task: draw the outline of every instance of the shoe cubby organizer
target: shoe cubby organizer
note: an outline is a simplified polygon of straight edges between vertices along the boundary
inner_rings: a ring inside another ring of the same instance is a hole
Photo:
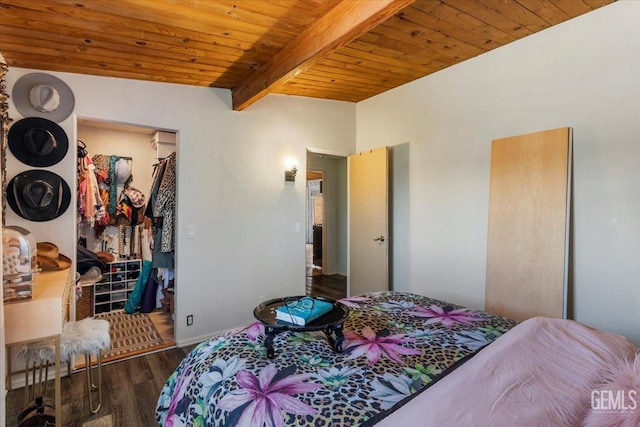
[[[102,275],[102,280],[98,282],[94,285],[94,314],[102,313],[120,309],[124,309],[125,304],[131,293],[134,289],[141,269],[141,260],[132,260],[116,261],[108,264],[108,271]]]

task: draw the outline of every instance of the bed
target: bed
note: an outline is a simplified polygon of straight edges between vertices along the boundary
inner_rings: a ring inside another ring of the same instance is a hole
[[[608,416],[640,417],[640,409],[631,408],[636,396],[627,390],[626,411],[594,411],[592,391],[611,384],[624,388],[614,377],[621,372],[633,375],[640,367],[635,346],[622,337],[589,328],[576,322],[558,319],[534,318],[517,325],[511,320],[414,294],[398,292],[380,292],[340,300],[351,309],[344,327],[343,353],[335,353],[322,332],[287,332],[277,335],[274,342],[276,353],[273,359],[267,359],[264,344],[264,327],[257,323],[218,335],[196,346],[165,383],[157,402],[156,417],[159,426],[360,426],[437,425],[458,426],[577,425],[589,419],[595,427]]]

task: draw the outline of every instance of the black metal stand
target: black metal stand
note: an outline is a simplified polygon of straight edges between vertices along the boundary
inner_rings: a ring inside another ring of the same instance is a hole
[[[302,297],[291,297],[271,300],[261,304],[254,309],[254,316],[265,325],[265,335],[264,342],[267,357],[272,360],[275,356],[274,343],[275,336],[284,331],[306,332],[311,331],[323,331],[325,334],[330,345],[336,353],[341,353],[344,339],[343,329],[343,325],[349,314],[349,309],[344,305],[336,301],[326,298],[316,297],[332,302],[333,308],[331,312],[319,319],[306,325],[297,325],[280,322],[275,317],[275,310],[286,302],[284,301],[293,298],[304,298]]]

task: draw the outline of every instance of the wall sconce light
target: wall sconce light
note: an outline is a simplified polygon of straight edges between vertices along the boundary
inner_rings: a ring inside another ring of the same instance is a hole
[[[286,167],[285,172],[285,181],[295,181],[296,174],[298,169],[297,168],[298,164],[297,160],[292,158],[288,158],[285,162]]]

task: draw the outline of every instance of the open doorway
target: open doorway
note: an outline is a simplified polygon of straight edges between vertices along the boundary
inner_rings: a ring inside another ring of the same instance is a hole
[[[345,156],[329,154],[307,150],[306,201],[307,208],[305,257],[306,263],[306,294],[323,296],[335,299],[346,297],[347,278],[347,161]]]
[[[306,231],[306,276],[317,276],[323,274],[322,268],[323,264],[323,234],[324,212],[324,198],[323,191],[324,173],[320,171],[307,170],[306,187],[307,208]]]
[[[77,127],[78,147],[78,204],[77,241],[78,253],[97,254],[105,267],[99,272],[87,271],[80,279],[83,295],[76,301],[75,312],[76,321],[86,317],[104,318],[110,322],[112,335],[111,348],[102,355],[104,363],[176,346],[173,310],[177,291],[175,280],[175,240],[171,224],[175,218],[173,206],[177,173],[177,133],[161,129],[78,117]],[[88,212],[86,201],[91,198],[99,202],[101,207]],[[158,222],[159,217],[169,222]]]

